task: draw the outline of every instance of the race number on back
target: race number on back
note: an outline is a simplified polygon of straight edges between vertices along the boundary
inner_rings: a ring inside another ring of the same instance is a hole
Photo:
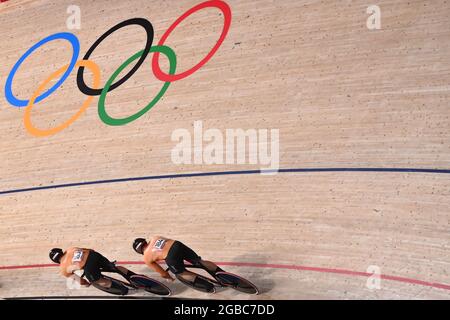
[[[72,260],[72,262],[81,262],[83,257],[83,251],[81,250],[76,250],[74,253]]]
[[[165,239],[159,239],[155,242],[154,246],[154,249],[157,250],[162,250],[164,248],[166,241]]]

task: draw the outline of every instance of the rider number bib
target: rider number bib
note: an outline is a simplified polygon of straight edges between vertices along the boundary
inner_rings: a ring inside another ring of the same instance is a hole
[[[155,242],[154,246],[154,249],[157,250],[162,250],[164,248],[166,241],[165,239],[159,239]]]
[[[77,250],[76,252],[75,250],[72,260],[72,262],[81,262],[83,257],[83,251],[81,250]]]

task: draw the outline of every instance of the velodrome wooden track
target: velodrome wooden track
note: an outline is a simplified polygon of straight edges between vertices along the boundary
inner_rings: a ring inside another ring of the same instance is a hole
[[[81,246],[93,248],[141,273],[160,278],[137,262],[141,258],[130,250],[134,237],[160,234],[182,240],[204,257],[221,263],[225,268],[249,278],[262,289],[261,299],[285,298],[290,299],[450,299],[450,22],[449,1],[375,1],[382,11],[382,30],[367,30],[367,1],[259,0],[228,0],[233,16],[229,34],[215,56],[200,70],[186,79],[172,83],[162,100],[139,120],[124,126],[107,126],[98,118],[96,96],[85,114],[67,129],[51,137],[39,138],[27,134],[23,122],[24,110],[10,106],[2,93],[0,103],[0,297],[101,295],[95,289],[69,290],[48,259],[48,250],[54,246]],[[68,0],[17,0],[0,4],[0,84],[3,89],[11,68],[24,52],[41,39],[53,33],[72,31],[81,41],[80,59],[99,36],[120,21],[139,16],[150,20],[155,28],[155,44],[175,19],[202,0],[163,1],[159,0],[81,0],[81,30],[66,30]],[[207,128],[280,129],[280,165],[281,169],[365,168],[371,170],[282,172],[276,175],[242,174],[180,177],[183,173],[222,172],[260,169],[254,165],[178,165],[171,163],[172,131],[178,128],[191,128],[197,119]],[[201,60],[218,39],[224,20],[217,9],[208,8],[192,15],[174,31],[165,43],[176,52],[179,71],[187,70]],[[26,100],[44,79],[71,59],[70,45],[63,41],[54,41],[38,49],[20,68],[13,82],[13,93]],[[107,111],[122,118],[139,110],[153,98],[163,84],[153,76],[150,55],[134,76],[107,96]],[[145,32],[132,25],[109,36],[89,58],[100,66],[103,85],[122,62],[145,46]],[[86,98],[78,89],[74,70],[61,88],[33,108],[33,123],[40,128],[52,127],[73,116]],[[174,282],[175,297],[249,298],[228,290],[212,296],[202,295]],[[26,188],[161,175],[176,175],[171,177],[18,191]],[[369,265],[380,266],[382,276],[380,290],[366,288]],[[421,169],[440,169],[426,173]]]

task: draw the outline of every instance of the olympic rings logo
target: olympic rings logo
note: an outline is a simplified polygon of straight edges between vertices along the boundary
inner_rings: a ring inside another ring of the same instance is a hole
[[[28,49],[14,65],[7,79],[5,86],[5,97],[10,104],[16,107],[25,107],[24,120],[25,129],[31,134],[40,137],[53,135],[67,128],[83,114],[90,104],[94,96],[99,96],[98,107],[98,113],[101,120],[106,124],[112,126],[121,126],[134,121],[150,110],[163,96],[172,82],[186,78],[204,66],[215,54],[227,36],[231,23],[231,8],[222,0],[212,0],[198,4],[187,11],[176,20],[163,35],[158,44],[153,46],[154,31],[152,25],[148,20],[141,18],[135,18],[124,21],[116,25],[99,37],[86,53],[82,60],[78,60],[80,45],[78,39],[74,34],[66,32],[56,33],[41,40]],[[194,13],[208,7],[218,8],[224,15],[224,25],[219,39],[213,48],[199,63],[186,71],[176,74],[176,66],[177,62],[176,55],[172,49],[164,44],[171,33],[181,22]],[[49,42],[58,39],[62,39],[67,41],[71,44],[73,51],[70,63],[62,67],[53,73],[40,84],[29,100],[17,99],[12,92],[12,82],[17,71],[26,58],[40,47]],[[150,52],[154,54],[152,60],[152,70],[156,78],[165,83],[159,92],[148,105],[136,113],[125,118],[112,118],[105,109],[105,101],[107,93],[117,88],[129,79],[140,67]],[[101,42],[114,32],[128,25],[138,25],[145,29],[147,37],[144,49],[138,52],[126,60],[112,75],[106,82],[103,88],[99,88],[100,82],[100,70],[98,65],[88,59]],[[77,113],[65,122],[53,128],[47,129],[36,128],[31,121],[31,112],[34,104],[44,100],[63,84],[75,67],[78,67],[77,76],[77,86],[82,93],[88,96]],[[159,64],[159,56],[161,52],[169,59],[169,73],[162,71]],[[93,80],[90,88],[85,82],[83,74],[86,67],[93,73]],[[123,70],[137,59],[137,61],[132,69],[116,82],[116,79]],[[62,76],[54,85],[44,92],[45,88],[51,81]]]

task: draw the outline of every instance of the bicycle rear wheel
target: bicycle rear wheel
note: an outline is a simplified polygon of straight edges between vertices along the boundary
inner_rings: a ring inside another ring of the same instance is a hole
[[[170,296],[171,294],[171,290],[166,286],[162,283],[156,280],[155,280],[143,275],[134,275],[130,277],[130,282],[140,289],[144,289],[146,291],[157,295],[166,296]]]
[[[255,294],[255,295],[259,294],[259,290],[258,289],[254,284],[247,280],[237,275],[227,272],[220,271],[215,274],[215,276],[219,282],[225,286],[230,287],[238,291],[248,294]]]

